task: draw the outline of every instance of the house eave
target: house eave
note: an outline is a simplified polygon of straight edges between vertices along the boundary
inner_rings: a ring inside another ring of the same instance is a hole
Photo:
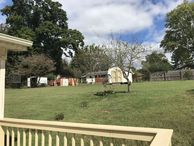
[[[0,34],[0,49],[5,49],[13,51],[26,51],[28,47],[31,47],[33,43],[34,42],[24,39],[20,39],[22,38],[15,37],[1,33]]]

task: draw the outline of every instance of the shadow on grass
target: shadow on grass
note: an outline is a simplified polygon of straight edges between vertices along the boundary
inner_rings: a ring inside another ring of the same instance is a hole
[[[101,96],[101,97],[110,95],[120,93],[129,93],[126,91],[118,91],[106,90],[108,91],[103,91],[95,93],[94,95],[97,96]]]
[[[190,89],[192,90],[187,90],[187,93],[192,94],[194,95],[194,89]]]

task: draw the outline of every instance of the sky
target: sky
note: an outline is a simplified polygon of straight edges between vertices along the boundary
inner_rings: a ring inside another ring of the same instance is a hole
[[[175,8],[175,7],[183,2],[183,0],[54,0],[60,2],[63,6],[62,8],[67,12],[69,28],[78,29],[84,35],[86,44],[98,43],[102,44],[107,42],[113,37],[126,41],[131,42],[137,40],[143,42],[144,44],[152,46],[151,48],[156,49],[160,49],[159,46],[160,42],[165,34],[165,22],[166,14]],[[11,0],[0,0],[0,9],[6,5],[11,4]],[[0,16],[0,23],[5,22],[5,17]]]
[[[84,34],[86,43],[104,43],[112,37],[112,36],[129,42],[133,41],[136,39],[144,43],[159,47],[158,45],[162,39],[165,33],[165,22],[166,14],[175,8],[175,7],[183,2],[183,0],[56,0],[63,4],[63,9],[67,11],[67,13],[69,20],[69,24],[70,28],[75,28],[79,30]]]

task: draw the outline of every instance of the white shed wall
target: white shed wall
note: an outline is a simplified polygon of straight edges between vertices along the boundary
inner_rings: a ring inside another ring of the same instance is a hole
[[[108,82],[111,83],[116,83],[113,79],[112,71],[113,72],[119,72],[119,73],[123,71],[118,67],[112,67],[114,68],[110,68],[108,71]],[[128,81],[124,78],[123,74],[123,72],[120,77],[121,79],[121,83],[125,83]],[[131,74],[130,72],[128,78],[131,83],[133,82],[132,76],[132,72]]]
[[[86,77],[86,83],[89,84],[94,84],[95,82],[95,78],[92,78]]]
[[[38,77],[37,80],[37,84],[39,81],[39,85],[43,84],[48,85],[48,78],[46,77]],[[34,77],[29,77],[31,78],[27,78],[27,87],[31,87],[31,79]]]

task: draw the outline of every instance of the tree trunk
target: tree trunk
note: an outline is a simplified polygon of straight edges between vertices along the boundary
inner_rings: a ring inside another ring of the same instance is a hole
[[[127,81],[127,92],[130,93],[130,87],[131,83],[128,79]]]
[[[130,83],[128,83],[128,93],[130,93]]]

